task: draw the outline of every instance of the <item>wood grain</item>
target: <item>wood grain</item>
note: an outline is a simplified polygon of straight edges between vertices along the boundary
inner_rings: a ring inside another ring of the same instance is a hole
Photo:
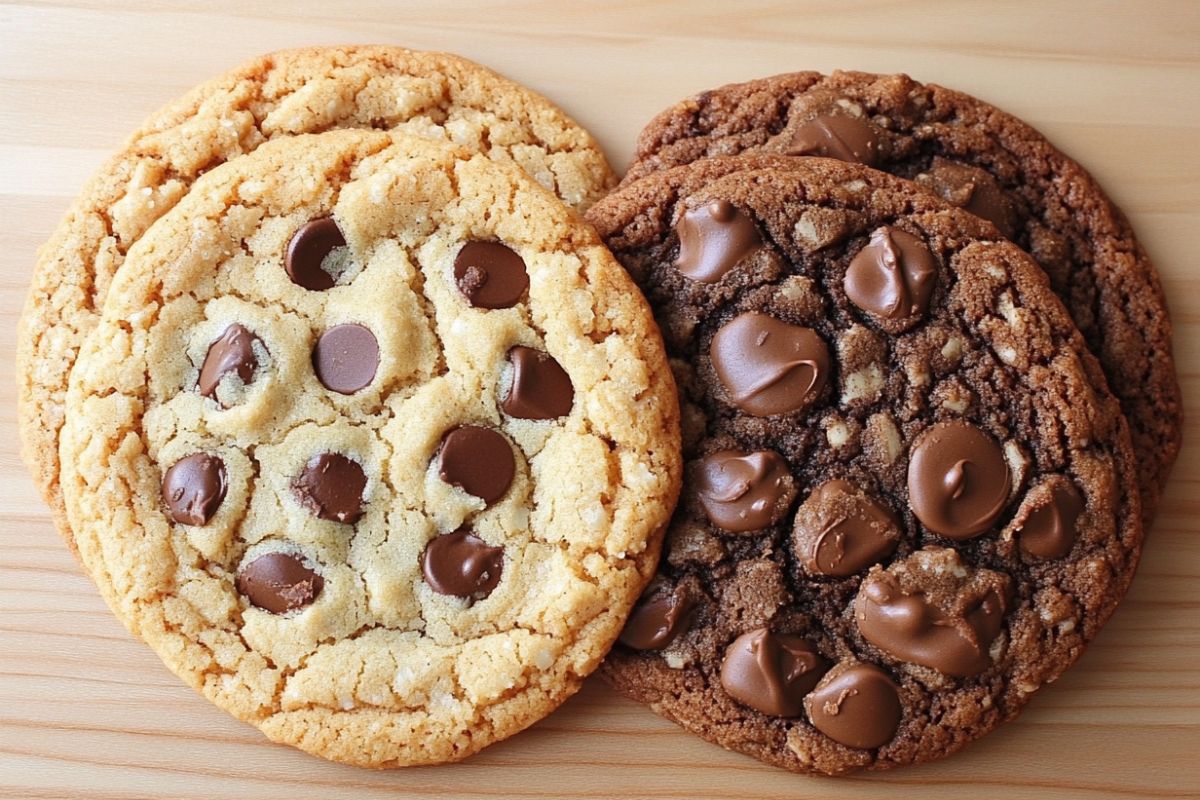
[[[471,3],[301,0],[279,4],[200,0],[193,2],[0,3],[0,521],[0,798],[84,798],[571,797],[785,798],[798,796],[920,798],[1200,797],[1200,411],[1200,273],[1193,268],[1200,220],[1200,5],[1194,2],[907,2],[565,4],[541,0]],[[595,681],[543,723],[461,765],[385,773],[336,766],[268,742],[185,688],[111,617],[58,538],[18,457],[13,342],[35,253],[89,173],[145,115],[190,86],[263,51],[304,44],[382,42],[455,51],[494,67],[550,96],[597,133],[617,166],[627,163],[637,129],[659,108],[687,94],[721,83],[800,68],[900,71],[976,93],[1027,119],[1090,168],[1124,208],[1160,268],[1173,309],[1178,363],[1189,413],[1185,446],[1130,596],[1078,666],[1035,699],[1023,717],[950,760],[896,773],[829,780],[799,778],[703,743]]]

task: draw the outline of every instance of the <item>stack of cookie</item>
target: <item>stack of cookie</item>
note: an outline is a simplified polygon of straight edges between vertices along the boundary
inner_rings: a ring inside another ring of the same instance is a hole
[[[1180,397],[1170,352],[1170,325],[1157,275],[1124,218],[1084,170],[1024,123],[974,98],[898,75],[795,73],[707,91],[665,110],[644,128],[624,184],[588,211],[588,218],[649,297],[663,332],[681,393],[686,478],[658,574],[604,670],[616,687],[709,740],[795,771],[837,774],[860,768],[885,768],[944,757],[1016,715],[1031,696],[1072,664],[1114,610],[1136,569],[1143,536],[1180,443]]]
[[[153,118],[89,186],[42,254],[23,327],[23,423],[27,456],[65,534],[116,615],[191,686],[272,738],[338,761],[378,767],[455,761],[528,726],[572,695],[607,652],[653,572],[680,480],[678,404],[667,361],[649,309],[629,278],[577,213],[616,182],[592,138],[544,99],[464,59],[390,48],[346,48],[277,53],[199,89]]]
[[[152,118],[90,184],[42,254],[21,330],[22,424],[26,456],[64,534],[117,616],[191,686],[272,738],[348,764],[397,766],[458,760],[533,723],[573,693],[616,643],[603,671],[619,689],[709,740],[796,771],[832,774],[938,759],[988,732],[1070,665],[1112,613],[1135,571],[1143,533],[1179,445],[1179,404],[1166,312],[1156,275],[1123,218],[1084,171],[1021,122],[967,96],[898,76],[799,73],[709,91],[666,110],[641,133],[636,161],[619,187],[594,139],[543,98],[461,58],[377,46],[276,53],[201,87]]]

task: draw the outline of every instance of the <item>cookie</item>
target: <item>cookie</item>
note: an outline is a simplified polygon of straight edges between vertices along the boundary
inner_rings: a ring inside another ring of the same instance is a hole
[[[1135,467],[1125,420],[1095,360],[1038,266],[990,225],[893,176],[829,159],[749,155],[709,159],[647,176],[616,191],[587,212],[602,237],[647,293],[659,321],[682,395],[685,481],[657,574],[603,670],[620,690],[713,742],[795,771],[832,774],[900,766],[944,757],[1016,715],[1033,694],[1069,667],[1109,617],[1134,574],[1142,537]]]
[[[595,139],[549,101],[479,65],[453,55],[382,46],[351,46],[285,51],[265,56],[200,86],[150,117],[117,154],[92,178],[40,253],[20,328],[18,349],[19,417],[25,460],[68,542],[72,541],[64,515],[59,483],[58,440],[68,375],[87,333],[96,323],[107,291],[126,254],[155,220],[175,206],[201,174],[274,138],[339,128],[394,129],[456,143],[518,165],[573,207],[584,209],[616,181]]]
[[[642,131],[626,183],[652,171],[686,163],[701,157],[752,152],[822,156],[862,163],[918,182],[932,193],[994,223],[1003,234],[1035,257],[1099,360],[1129,422],[1138,463],[1145,524],[1151,520],[1182,440],[1182,402],[1172,355],[1171,326],[1159,276],[1125,218],[1088,173],[1027,124],[973,97],[935,85],[922,85],[903,75],[800,72],[732,85],[701,93],[662,112]]]
[[[588,225],[516,167],[450,145],[378,131],[338,131],[279,139],[209,172],[131,248],[73,371],[62,444],[64,495],[82,560],[114,612],[178,675],[219,706],[276,740],[337,761],[379,767],[456,761],[535,722],[561,703],[600,662],[654,569],[680,478],[677,398],[659,335],[643,298]]]

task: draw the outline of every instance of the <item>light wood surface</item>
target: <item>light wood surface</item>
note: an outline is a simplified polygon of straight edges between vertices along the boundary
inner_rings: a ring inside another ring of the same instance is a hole
[[[475,3],[197,0],[178,4],[155,2],[0,3],[0,797],[47,798],[607,797],[752,798],[831,797],[943,798],[1200,797],[1200,277],[1195,269],[1200,228],[1200,2],[974,2],[654,3],[609,2],[590,6],[545,0]],[[1091,169],[1129,215],[1160,270],[1174,311],[1176,355],[1189,411],[1187,438],[1131,594],[1079,664],[1033,701],[1024,716],[948,761],[888,774],[826,780],[794,776],[700,741],[594,680],[547,721],[461,765],[380,773],[333,765],[269,742],[186,689],[113,619],[58,537],[17,455],[14,365],[15,330],[37,248],[92,170],[146,114],[198,82],[265,51],[304,44],[381,42],[459,52],[545,93],[597,133],[618,169],[626,165],[639,126],[664,105],[709,86],[795,69],[848,67],[909,74],[978,94],[1028,120]]]

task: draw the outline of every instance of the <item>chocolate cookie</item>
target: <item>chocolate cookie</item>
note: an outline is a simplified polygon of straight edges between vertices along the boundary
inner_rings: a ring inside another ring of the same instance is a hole
[[[629,183],[593,207],[587,217],[649,296],[666,341],[683,400],[685,483],[657,575],[606,664],[605,673],[619,689],[709,740],[792,770],[833,774],[898,766],[943,757],[1016,715],[1032,694],[1066,670],[1109,617],[1133,576],[1143,538],[1135,468],[1125,420],[1095,360],[1035,262],[990,225],[903,180],[857,165],[825,159],[742,156],[703,160]]]
[[[116,614],[179,675],[213,702],[277,740],[338,761],[380,767],[458,760],[537,721],[574,692],[605,654],[653,572],[680,480],[678,403],[660,338],[643,298],[588,225],[518,168],[447,144],[379,131],[338,131],[280,139],[210,171],[130,251],[73,371],[62,444],[63,486],[82,561]]]
[[[453,55],[380,46],[293,49],[264,56],[200,86],[150,117],[118,153],[97,172],[41,251],[21,324],[18,345],[19,417],[24,457],[66,540],[73,543],[64,514],[59,483],[58,441],[68,376],[86,334],[96,325],[107,290],[128,251],[155,221],[179,202],[200,175],[275,138],[340,128],[391,129],[458,144],[516,164],[574,208],[585,209],[616,182],[597,142],[550,101],[482,66]],[[319,225],[307,234],[328,245]],[[311,275],[328,286],[331,279],[318,269]],[[337,230],[326,224],[324,232],[337,238]]]
[[[732,85],[701,93],[662,112],[640,133],[635,159],[624,181],[703,157],[753,152],[824,156],[861,163],[916,181],[928,191],[987,220],[1038,260],[1100,363],[1128,419],[1137,457],[1145,523],[1150,521],[1182,441],[1181,397],[1172,355],[1171,325],[1158,275],[1127,221],[1088,173],[1027,124],[973,97],[937,86],[920,84],[903,75],[800,72]]]

